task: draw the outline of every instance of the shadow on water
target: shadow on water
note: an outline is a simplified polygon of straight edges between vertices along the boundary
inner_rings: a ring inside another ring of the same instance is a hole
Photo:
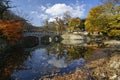
[[[21,41],[22,47],[27,48],[31,48],[38,45],[39,43],[39,39],[37,37],[31,36],[26,36],[28,37],[24,37]]]
[[[4,54],[5,55],[0,55],[4,57],[0,60],[1,61],[0,65],[1,63],[0,68],[0,80],[15,80],[13,79],[12,79],[10,75],[16,70],[24,70],[24,67],[22,65],[25,60],[26,60],[29,55],[29,52],[24,52],[24,50],[21,46],[15,45],[16,46],[12,46],[12,47],[7,49]]]

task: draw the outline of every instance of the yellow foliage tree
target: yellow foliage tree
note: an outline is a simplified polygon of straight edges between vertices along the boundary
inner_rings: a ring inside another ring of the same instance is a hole
[[[100,18],[102,13],[104,12],[105,8],[103,5],[99,5],[99,6],[92,8],[91,9],[89,12],[88,16],[85,22],[85,24],[87,31],[92,32],[96,31],[97,29],[99,33],[100,29],[101,28],[97,26],[101,26],[99,25],[104,23],[101,23],[105,21],[101,21],[101,19]],[[102,20],[103,20],[103,19],[102,18]],[[105,19],[104,18],[104,20],[105,20]]]
[[[78,28],[80,29],[82,24],[80,18],[71,18],[69,22],[68,23],[69,28],[68,28],[70,31],[71,33],[74,29],[75,31],[77,27]]]

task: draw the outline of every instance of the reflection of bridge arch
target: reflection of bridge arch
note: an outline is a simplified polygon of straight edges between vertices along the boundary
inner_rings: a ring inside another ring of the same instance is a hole
[[[51,40],[52,41],[55,36],[57,36],[59,35],[53,32],[40,31],[32,31],[30,32],[24,32],[23,35],[25,37],[30,36],[34,36],[38,38],[39,42],[41,42],[41,38],[45,36],[49,36],[49,37]]]

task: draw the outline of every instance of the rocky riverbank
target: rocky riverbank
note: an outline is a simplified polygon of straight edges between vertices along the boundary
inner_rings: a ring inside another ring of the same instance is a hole
[[[90,72],[91,79],[96,80],[120,80],[120,49],[115,49],[109,48],[111,49],[104,49],[97,51],[96,52],[94,56],[97,56],[94,58],[92,54],[91,61],[86,64],[85,66],[88,70],[89,68],[89,74]]]
[[[58,76],[53,76],[55,77],[51,79],[47,78],[42,79],[45,80],[120,80],[120,48],[106,48],[104,49],[98,49],[94,51],[93,55],[90,56],[87,61],[85,66],[82,67],[77,69],[76,70],[74,73],[66,74]]]

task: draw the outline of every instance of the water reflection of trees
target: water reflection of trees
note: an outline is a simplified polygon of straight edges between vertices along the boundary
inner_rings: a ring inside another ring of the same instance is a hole
[[[69,61],[81,58],[86,58],[87,59],[92,52],[94,50],[92,48],[84,47],[86,46],[74,45],[67,45],[60,43],[58,44],[53,45],[55,46],[51,46],[46,48],[48,53],[48,55],[55,54],[58,60],[59,59],[60,59],[64,57],[67,61]]]
[[[64,47],[64,45],[62,44],[55,44],[54,46],[50,46],[46,48],[48,53],[48,55],[55,54],[57,57],[57,59],[61,59],[64,55],[65,58]]]
[[[7,57],[3,58],[5,59],[1,61],[3,62],[2,65],[0,67],[1,68],[0,73],[0,80],[12,80],[10,76],[14,71],[19,70],[26,69],[22,66],[24,61],[26,60],[29,55],[29,53],[27,52],[23,52],[25,51],[21,48],[17,46],[16,46],[12,47],[12,49],[9,49],[5,54],[7,55],[3,55]]]

